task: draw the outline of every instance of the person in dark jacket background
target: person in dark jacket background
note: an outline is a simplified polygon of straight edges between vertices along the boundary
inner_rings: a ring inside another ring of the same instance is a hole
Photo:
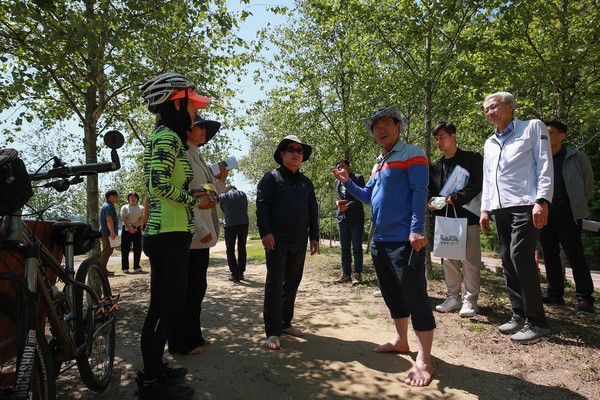
[[[257,223],[266,254],[267,273],[265,287],[263,315],[267,339],[265,346],[272,351],[281,349],[280,338],[282,332],[293,336],[300,337],[305,334],[299,329],[292,326],[295,299],[302,277],[308,239],[310,239],[310,251],[313,256],[319,249],[318,205],[316,199],[313,183],[299,171],[300,165],[311,156],[312,146],[302,143],[295,135],[288,135],[280,142],[274,153],[274,159],[281,166],[266,173],[259,183],[257,189]]]
[[[341,264],[342,276],[335,281],[337,283],[351,283],[355,286],[361,282],[361,275],[363,267],[363,253],[362,242],[364,230],[364,210],[363,203],[356,199],[351,193],[347,192],[345,187],[337,178],[335,181],[335,188],[338,195],[337,208],[338,206],[337,215],[341,253]],[[347,171],[350,179],[360,187],[365,187],[365,180],[362,175],[350,172],[350,161],[341,159],[336,162],[336,169],[343,169]],[[352,253],[354,256],[354,272],[351,276],[352,268]]]

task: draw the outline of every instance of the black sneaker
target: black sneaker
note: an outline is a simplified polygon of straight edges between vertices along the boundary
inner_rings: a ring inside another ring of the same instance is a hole
[[[191,399],[194,393],[194,389],[190,387],[182,385],[174,385],[168,383],[162,379],[146,380],[143,373],[138,372],[138,377],[135,379],[137,383],[136,400],[187,400]]]
[[[548,296],[547,297],[543,297],[542,300],[544,304],[557,305],[565,306],[565,302],[564,298],[560,297]]]
[[[231,281],[235,283],[239,283],[240,281],[240,279],[236,276],[231,276],[229,279],[229,281]]]
[[[187,368],[183,367],[175,368],[170,367],[166,362],[163,366],[163,370],[161,373],[161,379],[172,385],[176,385],[182,382],[188,372]]]
[[[584,299],[580,299],[579,298],[578,303],[577,313],[584,314],[592,314],[596,313],[594,308],[593,303]]]

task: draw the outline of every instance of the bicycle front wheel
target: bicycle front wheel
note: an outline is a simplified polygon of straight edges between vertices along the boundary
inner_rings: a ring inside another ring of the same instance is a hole
[[[17,321],[17,301],[12,297],[0,292],[0,400],[13,399],[18,398],[40,400],[56,400],[56,382],[51,353],[44,335],[36,322],[34,327],[29,329],[19,329]],[[23,360],[26,355],[32,363],[28,365]],[[24,371],[31,373],[29,377],[21,375]],[[32,334],[36,338],[34,342]],[[17,350],[28,348],[28,350]]]
[[[112,375],[115,351],[115,316],[113,310],[103,310],[102,304],[98,304],[90,293],[76,286],[74,292],[76,312],[79,317],[76,323],[76,330],[77,346],[85,350],[78,354],[76,361],[82,379],[89,389],[96,391],[102,391],[108,387]],[[111,291],[108,280],[100,265],[100,260],[93,258],[88,258],[81,263],[76,274],[76,280],[90,287],[99,299],[106,299],[111,297]]]

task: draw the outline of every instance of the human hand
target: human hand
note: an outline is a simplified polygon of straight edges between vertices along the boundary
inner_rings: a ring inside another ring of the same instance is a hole
[[[489,215],[488,211],[481,211],[480,218],[480,226],[481,228],[484,232],[489,234],[491,232],[490,223],[490,215]]]
[[[275,244],[275,240],[273,234],[267,234],[261,239],[264,247],[267,251],[271,251],[274,250]]]
[[[419,251],[424,247],[426,246],[427,242],[427,238],[423,233],[411,232],[409,235],[409,241],[411,246],[414,250],[418,252]]]
[[[313,255],[319,252],[319,241],[310,240],[310,250],[311,250],[310,254]]]
[[[229,173],[229,171],[222,162],[218,164],[219,170],[218,179],[222,181],[224,183]]]
[[[335,167],[331,169],[334,175],[340,182],[345,183],[347,182],[349,178],[348,173],[347,171],[343,169],[339,169]]]
[[[536,229],[541,229],[547,224],[548,216],[548,204],[541,204],[535,203],[532,212],[533,224]]]
[[[447,197],[445,201],[447,204],[454,205],[453,203],[453,199],[449,196],[450,197]]]
[[[349,208],[350,207],[346,204],[341,205],[339,207],[340,211],[344,212],[348,210]]]

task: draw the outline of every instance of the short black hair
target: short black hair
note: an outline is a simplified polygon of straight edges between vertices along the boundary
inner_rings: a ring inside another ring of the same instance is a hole
[[[437,136],[440,130],[443,130],[447,132],[452,135],[452,134],[456,134],[456,128],[454,124],[452,122],[448,122],[444,120],[439,120],[433,129],[433,136]]]
[[[341,159],[337,160],[335,164],[336,166],[340,164],[344,164],[349,166],[350,165],[350,161],[346,159]]]
[[[105,193],[105,199],[108,200],[110,196],[117,195],[118,197],[118,192],[115,190],[110,190]]]
[[[546,126],[552,126],[558,130],[558,131],[566,134],[568,129],[567,125],[563,123],[556,120],[551,120],[546,122],[545,121]]]
[[[130,192],[129,192],[127,196],[127,201],[129,201],[131,197],[136,197],[139,202],[139,200],[140,198],[138,194],[134,191]]]

